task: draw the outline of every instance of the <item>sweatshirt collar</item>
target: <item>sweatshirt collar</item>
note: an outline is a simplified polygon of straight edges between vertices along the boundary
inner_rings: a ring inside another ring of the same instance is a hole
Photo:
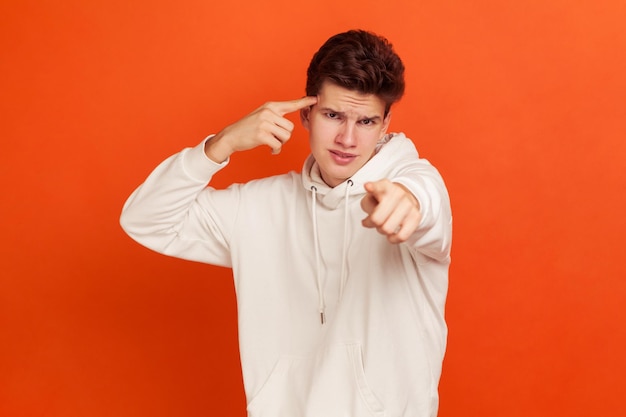
[[[312,185],[317,189],[317,201],[326,208],[333,209],[337,208],[344,199],[346,195],[346,189],[348,180],[352,180],[352,185],[349,189],[349,195],[357,197],[361,195],[365,194],[364,183],[371,181],[375,181],[384,178],[388,178],[396,163],[402,156],[407,142],[412,142],[402,133],[392,133],[385,136],[377,149],[377,153],[359,170],[349,179],[338,185],[334,187],[328,186],[323,180],[320,173],[319,166],[312,155],[308,156],[304,163],[302,171],[302,180],[304,188],[310,192]]]

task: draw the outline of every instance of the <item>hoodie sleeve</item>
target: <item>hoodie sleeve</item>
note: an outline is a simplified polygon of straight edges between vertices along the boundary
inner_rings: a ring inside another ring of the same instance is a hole
[[[403,167],[398,174],[391,179],[394,182],[402,184],[412,192],[419,202],[422,216],[421,222],[417,230],[407,243],[423,255],[441,262],[449,260],[451,248],[452,232],[452,217],[449,196],[443,180],[437,169],[426,160],[418,157]]]
[[[123,206],[120,223],[124,231],[137,242],[155,251],[166,255],[223,266],[231,267],[228,239],[235,214],[237,194],[236,188],[227,192],[220,190],[221,196],[218,203],[213,204],[212,193],[219,192],[207,187],[214,174],[227,165],[228,161],[218,164],[210,160],[203,151],[206,140],[192,148],[187,148],[163,161],[131,195]]]

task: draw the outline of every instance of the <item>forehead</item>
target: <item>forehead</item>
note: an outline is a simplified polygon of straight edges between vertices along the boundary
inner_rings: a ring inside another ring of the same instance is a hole
[[[380,98],[373,94],[366,94],[356,91],[347,89],[330,82],[324,82],[318,94],[318,101],[317,105],[321,108],[325,108],[344,113],[353,113],[370,117],[375,116],[383,116],[385,108],[385,102]]]

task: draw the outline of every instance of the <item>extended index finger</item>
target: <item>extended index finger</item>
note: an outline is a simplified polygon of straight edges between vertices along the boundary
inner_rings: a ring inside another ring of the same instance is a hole
[[[381,198],[388,190],[389,186],[391,183],[384,179],[382,180],[366,182],[364,186],[365,190],[369,193],[379,202]]]
[[[294,112],[313,105],[317,103],[317,96],[306,96],[299,99],[274,103],[274,107],[276,112],[282,116],[288,113]]]

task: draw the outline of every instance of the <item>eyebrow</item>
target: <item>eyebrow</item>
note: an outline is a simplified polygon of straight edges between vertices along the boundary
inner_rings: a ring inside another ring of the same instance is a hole
[[[320,107],[320,111],[324,112],[328,112],[336,114],[340,116],[345,116],[345,112],[338,111],[328,107]],[[359,117],[360,120],[366,120],[364,119],[371,120],[381,120],[381,116],[377,115],[373,115],[375,116],[367,116]]]

